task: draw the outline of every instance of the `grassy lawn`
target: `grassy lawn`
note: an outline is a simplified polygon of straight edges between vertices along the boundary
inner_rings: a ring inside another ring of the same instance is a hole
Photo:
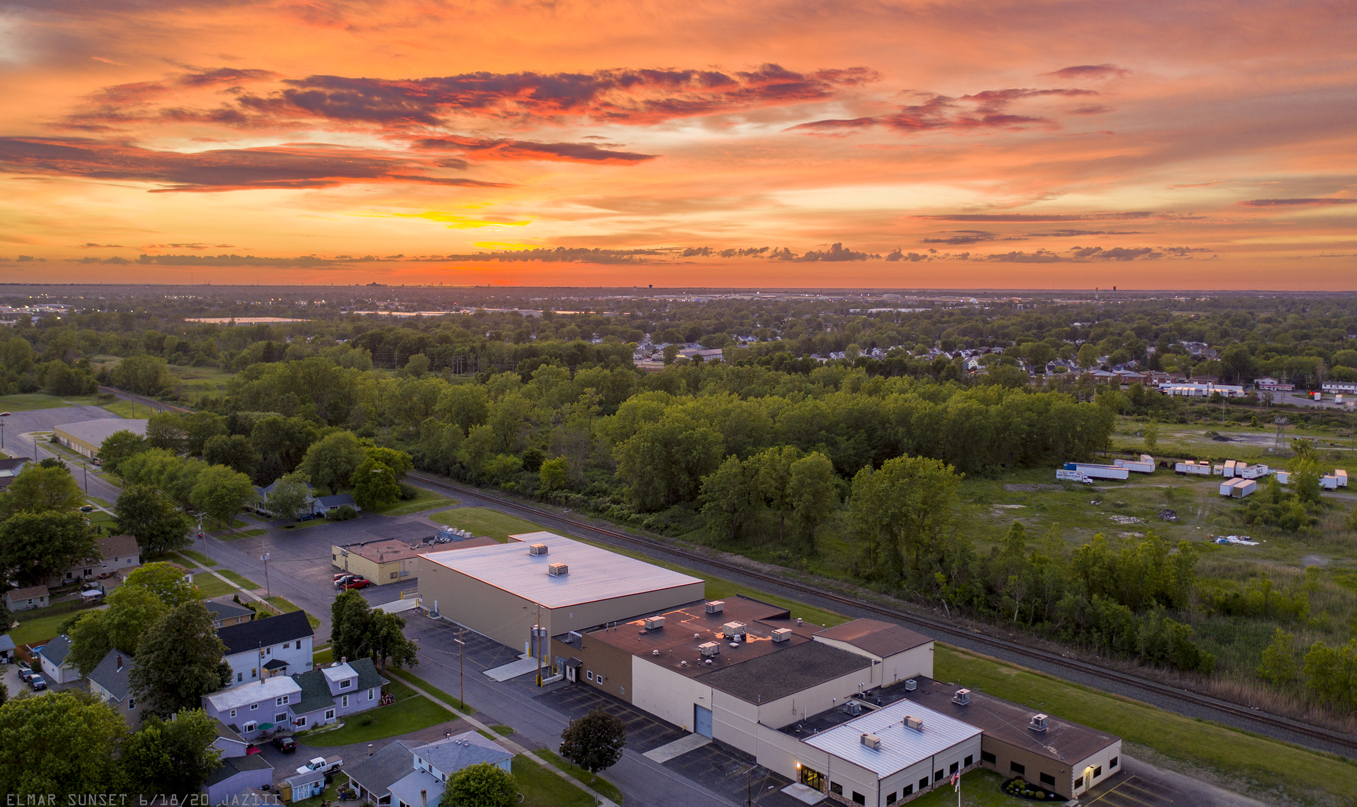
[[[486,508],[460,508],[430,515],[431,520],[446,525],[467,530],[478,536],[487,536],[502,543],[507,542],[509,535],[543,530],[543,528],[529,521]]]
[[[111,509],[113,505],[106,501],[100,498],[96,497],[88,497],[88,501],[97,505],[107,508]]]
[[[1342,801],[1357,792],[1357,763],[1206,722],[1155,709],[1149,705],[1100,692],[939,644],[935,652],[935,678],[961,684],[1114,734],[1175,761],[1213,769],[1236,781],[1232,787],[1267,801],[1269,792],[1280,791],[1303,802],[1319,794]]]
[[[103,408],[120,417],[128,419],[148,419],[157,412],[156,408],[137,402],[122,399],[103,405]]]
[[[280,529],[287,530],[293,530],[310,528],[331,523],[331,522],[323,518],[319,518],[308,521],[282,525]]]
[[[266,602],[272,605],[282,613],[288,613],[302,610],[300,607],[280,596],[266,597]],[[309,613],[306,616],[312,628],[318,627],[321,621]]]
[[[64,399],[41,393],[29,393],[0,396],[0,411],[20,412],[64,407],[69,405]]]
[[[230,570],[222,570],[218,573],[235,583],[241,587],[248,590],[252,590],[261,587],[256,583],[234,571]]]
[[[318,650],[313,653],[313,662],[314,666],[318,667],[329,664],[333,662],[333,653],[331,647],[325,647],[324,649]]]
[[[454,696],[435,687],[414,674],[402,669],[387,668],[385,675],[389,678],[400,679],[418,687],[424,691],[438,698],[465,713],[470,714],[474,713],[474,709]]]
[[[548,761],[609,799],[618,804],[623,804],[623,796],[620,790],[611,782],[574,765],[556,754],[546,749],[539,749],[535,753],[540,757]]]
[[[350,716],[345,721],[345,725],[339,729],[306,736],[302,741],[309,745],[320,747],[331,747],[366,742],[415,731],[455,719],[452,713],[401,684],[394,682],[389,685],[389,690],[397,699],[394,704]]]
[[[1018,807],[1039,803],[1010,796],[999,790],[1006,778],[999,774],[982,768],[974,770],[963,775],[961,781],[961,807]],[[957,796],[950,784],[945,781],[933,791],[910,802],[911,807],[950,807],[957,804]]]
[[[437,507],[447,507],[457,505],[458,501],[421,488],[415,488],[417,495],[414,499],[397,501],[397,502],[372,508],[368,512],[389,516],[401,516],[420,512]]]
[[[86,514],[91,524],[102,527],[106,526],[113,530],[116,525],[116,520],[114,516],[108,513],[97,510]]]
[[[16,646],[48,640],[56,636],[61,625],[80,609],[69,607],[64,604],[58,604],[55,611],[52,607],[31,611],[16,612],[13,617],[21,624],[9,632]]]
[[[236,593],[237,589],[225,581],[209,573],[196,573],[193,579],[201,596],[205,599]]]
[[[219,397],[227,390],[227,384],[234,374],[215,368],[171,365],[169,369],[172,375],[176,377],[175,392],[182,399],[195,402],[203,396]]]
[[[179,550],[178,554],[203,566],[211,567],[217,565],[216,562],[201,553],[190,550]]]
[[[512,772],[524,799],[519,803],[525,807],[594,807],[594,799],[583,791],[572,785],[547,769],[522,755],[517,755],[512,761]]]

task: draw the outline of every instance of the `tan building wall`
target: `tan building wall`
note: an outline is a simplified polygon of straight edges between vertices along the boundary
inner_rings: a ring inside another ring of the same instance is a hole
[[[575,644],[567,644],[555,639],[551,639],[551,650],[548,661],[554,665],[556,659],[579,658],[583,663],[577,672],[576,683],[593,686],[631,704],[634,693],[632,678],[633,656],[628,652],[601,641],[591,640],[587,634],[581,641]]]
[[[1071,767],[1073,776],[1077,777],[1073,783],[1073,795],[1079,795],[1090,787],[1101,783],[1111,776],[1121,771],[1122,762],[1121,758],[1122,742],[1120,739]]]
[[[1066,798],[1074,798],[1073,781],[1075,773],[1073,766],[993,738],[987,734],[982,739],[982,766],[993,770],[1006,777],[1021,776],[1029,783],[1043,786]],[[1012,769],[1014,763],[1023,767],[1021,772]],[[1051,780],[1042,780],[1042,774],[1048,776]]]
[[[98,454],[100,446],[93,445],[85,440],[75,437],[66,433],[59,426],[54,428],[54,434],[58,443],[87,457],[93,457]]]
[[[337,569],[365,577],[375,585],[400,584],[403,580],[417,576],[416,566],[417,557],[400,560],[392,560],[381,563],[362,556],[351,550],[343,551],[343,547],[332,546],[332,563]]]

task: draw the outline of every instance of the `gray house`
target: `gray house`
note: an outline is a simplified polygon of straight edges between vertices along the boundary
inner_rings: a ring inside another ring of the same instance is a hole
[[[45,584],[29,587],[16,589],[3,593],[4,601],[7,608],[12,612],[31,610],[47,607],[49,603],[49,589]]]
[[[41,671],[51,684],[62,684],[72,682],[80,679],[80,673],[68,660],[70,649],[70,640],[63,634],[51,640],[39,650],[39,654]]]
[[[425,744],[394,742],[346,772],[353,787],[360,798],[382,807],[424,807],[441,801],[447,780],[466,767],[477,764],[491,764],[510,773],[513,754],[473,730],[445,739]]]
[[[222,759],[220,766],[209,775],[200,790],[207,796],[208,805],[216,805],[227,803],[235,796],[248,789],[272,785],[273,767],[259,755],[247,755]]]
[[[292,679],[300,688],[300,699],[292,707],[294,728],[298,730],[308,729],[332,723],[348,715],[374,708],[380,704],[381,687],[389,681],[378,674],[370,657],[351,662],[342,661],[304,673],[293,675]]]
[[[362,508],[358,506],[350,494],[337,494],[329,496],[324,496],[316,498],[312,506],[312,511],[314,515],[325,517],[332,510],[346,505],[360,512]]]
[[[117,648],[108,653],[100,663],[87,676],[91,692],[113,708],[135,729],[140,723],[141,708],[135,698],[130,692],[129,683],[132,660]]]

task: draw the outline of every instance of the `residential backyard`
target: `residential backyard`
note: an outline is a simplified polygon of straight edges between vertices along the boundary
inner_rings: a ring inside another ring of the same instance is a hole
[[[398,682],[393,681],[385,687],[396,699],[396,703],[346,717],[342,728],[317,731],[298,735],[299,741],[314,747],[332,747],[367,742],[412,732],[456,719],[452,713]]]

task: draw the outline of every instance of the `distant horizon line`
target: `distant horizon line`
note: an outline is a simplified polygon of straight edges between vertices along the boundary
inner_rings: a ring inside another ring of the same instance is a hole
[[[1280,290],[1274,289],[1206,289],[1137,288],[1129,289],[1095,287],[1046,289],[1026,288],[833,287],[792,287],[638,286],[607,286],[468,284],[355,283],[351,284],[318,283],[248,284],[99,282],[31,283],[0,281],[0,289],[13,287],[34,288],[132,288],[301,289],[338,288],[347,289],[380,288],[433,289],[457,290],[462,289],[515,291],[548,290],[581,290],[731,294],[748,293],[812,293],[823,294],[864,293],[903,294],[910,293],[939,295],[1014,294],[1037,295],[1072,294],[1169,294],[1177,296],[1194,295],[1265,296],[1357,295],[1357,290],[1341,289]]]

